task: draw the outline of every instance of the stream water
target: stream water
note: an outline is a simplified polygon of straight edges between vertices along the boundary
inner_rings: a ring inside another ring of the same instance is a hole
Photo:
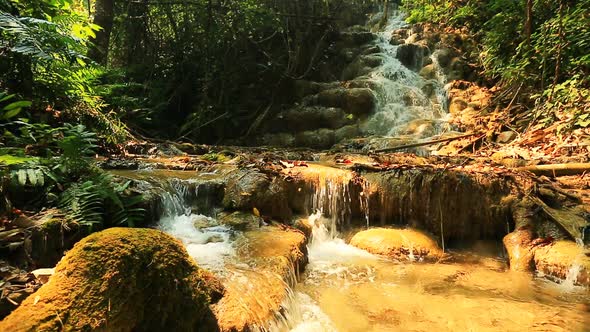
[[[588,290],[574,285],[571,281],[554,282],[507,270],[505,260],[498,256],[465,252],[458,254],[465,262],[427,264],[418,262],[398,262],[376,256],[348,244],[340,231],[345,224],[346,213],[341,213],[343,202],[350,202],[350,195],[332,179],[320,185],[312,195],[310,209],[319,208],[306,219],[313,227],[308,249],[309,263],[297,282],[283,284],[288,290],[279,315],[265,326],[256,326],[254,330],[311,332],[334,331],[583,331],[589,331]],[[264,291],[252,289],[256,278],[268,276],[257,273],[256,268],[247,266],[236,253],[242,249],[243,242],[238,241],[242,233],[225,226],[219,226],[213,218],[193,212],[186,204],[184,188],[164,197],[165,212],[159,223],[160,228],[183,241],[189,253],[199,265],[213,271],[224,280],[239,278],[243,292],[246,288],[263,301],[265,297]],[[322,209],[333,215],[328,218],[322,216]]]
[[[588,293],[586,289],[573,286],[572,282],[554,283],[546,280],[508,271],[504,260],[491,256],[479,256],[474,253],[463,253],[471,258],[468,263],[438,264],[402,263],[380,258],[349,245],[340,237],[331,237],[326,225],[332,222],[313,214],[314,231],[312,240],[308,248],[310,262],[300,283],[296,284],[289,325],[277,330],[286,331],[511,331],[588,331],[590,327],[590,314],[587,310]]]

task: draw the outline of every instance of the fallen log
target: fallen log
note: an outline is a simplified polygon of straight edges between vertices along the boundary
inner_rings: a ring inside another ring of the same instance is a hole
[[[532,173],[536,175],[542,175],[550,177],[555,177],[571,175],[577,175],[585,173],[590,171],[590,163],[567,163],[565,164],[559,164],[537,165],[520,167],[515,169],[522,171],[527,171]]]
[[[415,143],[397,146],[394,147],[381,149],[373,151],[374,153],[389,152],[400,150],[417,147],[425,146],[439,143],[448,142],[477,135],[476,133],[471,133],[469,134],[468,134],[457,136],[441,139],[429,141]]]

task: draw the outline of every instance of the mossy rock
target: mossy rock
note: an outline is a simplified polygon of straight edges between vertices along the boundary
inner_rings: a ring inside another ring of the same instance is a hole
[[[223,289],[219,281],[206,271],[197,266],[180,243],[170,236],[158,230],[146,229],[112,228],[89,236],[74,246],[60,262],[49,282],[25,300],[20,307],[0,323],[0,331],[165,331],[205,331],[218,329],[208,306],[221,298]]]

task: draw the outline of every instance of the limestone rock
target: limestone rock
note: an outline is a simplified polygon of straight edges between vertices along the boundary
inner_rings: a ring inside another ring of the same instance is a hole
[[[508,234],[503,238],[503,242],[509,257],[510,269],[514,271],[519,271],[528,272],[533,270],[533,262],[534,248],[532,244],[533,238],[533,234],[530,228],[524,227]]]
[[[359,248],[375,254],[386,256],[395,259],[406,260],[410,259],[421,260],[434,261],[442,257],[443,253],[435,241],[423,233],[419,231],[411,229],[400,229],[375,228],[364,231],[362,231],[354,235],[350,242],[350,244]]]
[[[590,258],[585,251],[583,247],[572,241],[558,241],[549,245],[537,248],[534,254],[534,260],[537,271],[541,272],[547,275],[561,279],[571,278],[573,283],[580,285],[590,286]]]
[[[428,65],[424,66],[425,67],[420,70],[420,76],[421,76],[428,80],[435,79],[436,77],[436,68],[433,63]]]
[[[271,180],[264,174],[254,170],[244,169],[232,173],[228,176],[223,204],[225,208],[231,210],[252,211],[253,208],[257,208],[262,215],[279,219],[280,220],[291,220],[292,212],[289,207],[285,185],[282,179],[275,177]]]
[[[296,135],[296,142],[297,146],[314,148],[319,149],[327,149],[334,145],[335,141],[335,135],[334,130],[324,128],[312,131],[307,131],[301,132]]]
[[[112,228],[89,236],[75,245],[58,264],[50,281],[25,300],[22,305],[0,323],[0,330],[5,331],[155,331],[172,330],[177,331],[216,330],[209,305],[219,300],[223,291],[221,284],[210,274],[197,266],[180,243],[170,236],[158,230],[146,229]]]
[[[264,327],[275,315],[280,313],[281,305],[288,296],[288,290],[284,285],[294,283],[294,274],[302,270],[307,262],[306,239],[303,233],[295,229],[274,226],[270,226],[245,232],[243,238],[236,243],[239,259],[255,269],[228,266],[227,270],[229,277],[224,280],[226,292],[222,299],[212,307],[221,331],[247,331],[258,330],[257,327]]]
[[[370,89],[364,88],[353,88],[349,89],[341,88],[335,89],[325,90],[310,98],[305,99],[304,103],[308,105],[320,105],[326,107],[335,107],[344,109],[347,113],[351,113],[357,115],[366,115],[371,113],[374,109],[376,103],[374,94]]]

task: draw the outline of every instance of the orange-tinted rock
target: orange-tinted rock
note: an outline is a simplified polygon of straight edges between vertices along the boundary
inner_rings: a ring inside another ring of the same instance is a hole
[[[216,317],[221,331],[250,331],[265,327],[279,311],[283,302],[288,296],[287,285],[295,282],[294,277],[306,262],[306,238],[303,233],[297,230],[272,226],[244,232],[244,237],[237,242],[239,261],[244,264],[227,266],[223,282],[226,291],[224,297],[212,307]]]
[[[561,279],[568,279],[568,276],[574,284],[590,286],[590,258],[583,247],[578,245],[572,241],[557,241],[555,243],[536,249],[534,255],[534,259],[537,271]]]
[[[439,259],[443,256],[443,252],[435,241],[427,235],[419,231],[411,229],[398,229],[374,228],[368,230],[362,231],[354,235],[350,242],[350,244],[371,253],[381,255],[400,260],[406,260],[410,259],[431,261]]]
[[[534,267],[533,262],[534,248],[532,244],[533,238],[532,231],[528,228],[522,228],[508,234],[503,238],[503,242],[509,257],[510,269],[514,271],[532,271]]]

